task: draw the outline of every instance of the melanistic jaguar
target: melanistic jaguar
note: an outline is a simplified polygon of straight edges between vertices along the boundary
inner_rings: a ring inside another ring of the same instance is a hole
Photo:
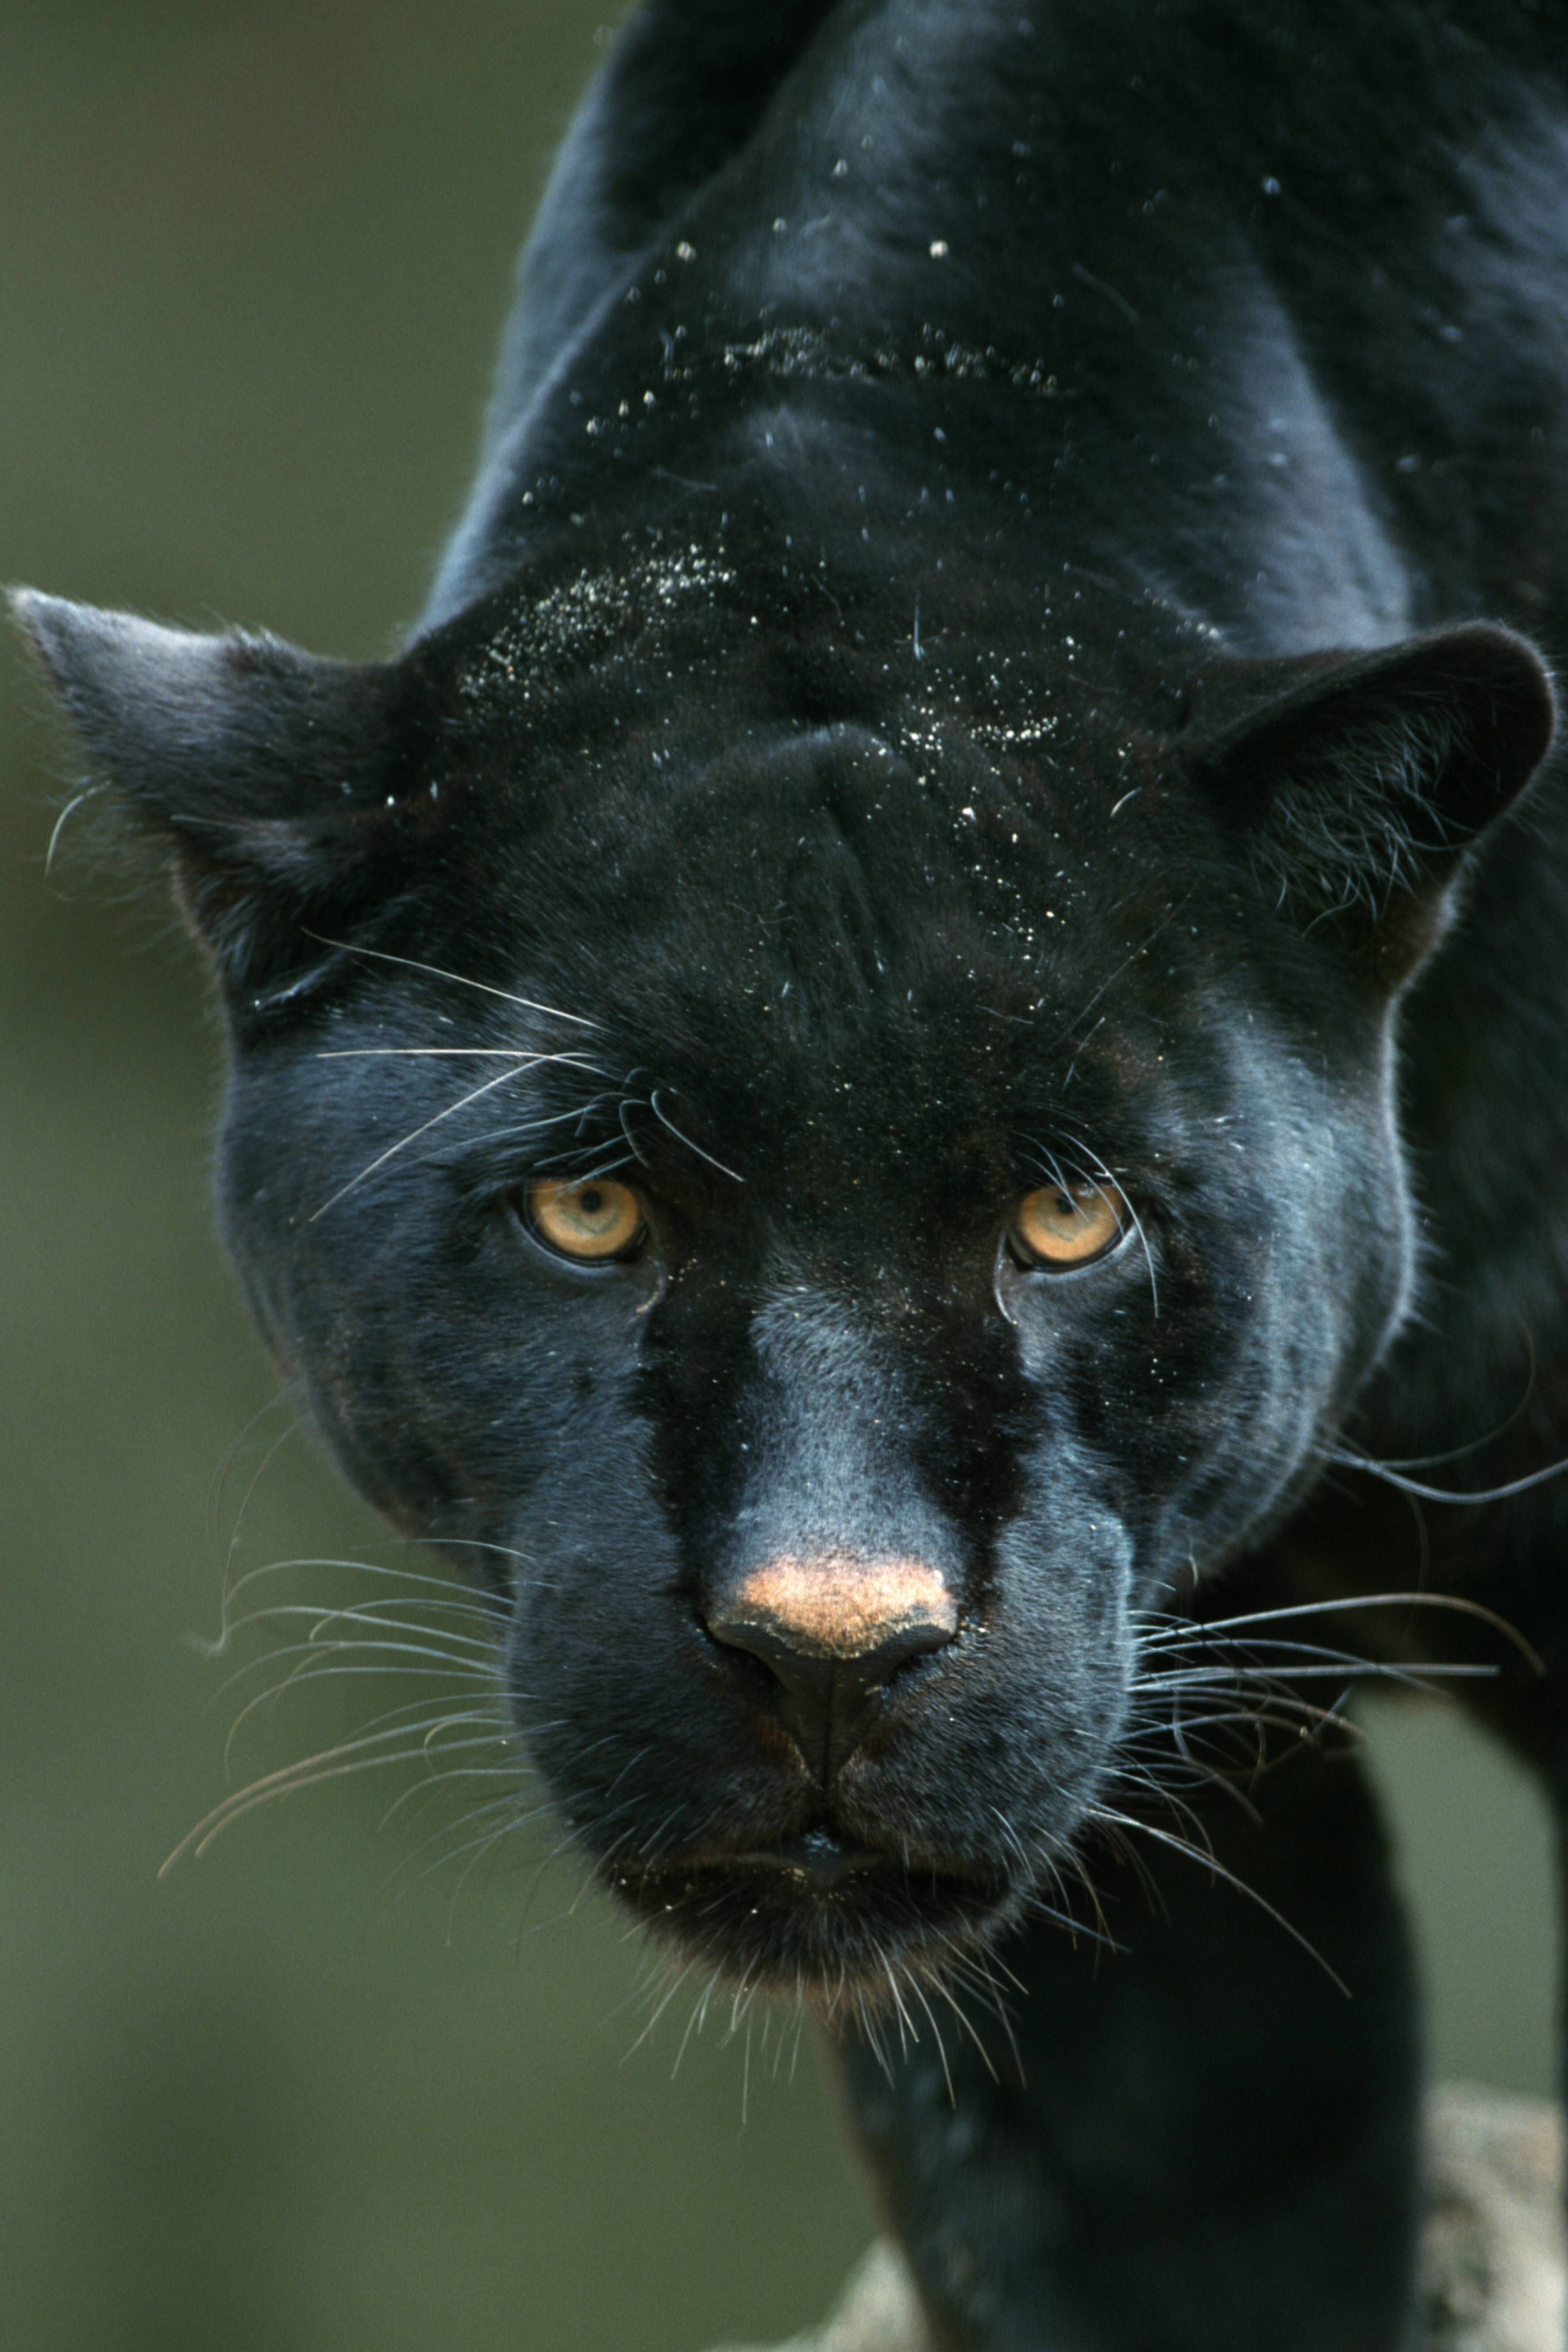
[[[1410,2343],[1419,2033],[1381,1827],[1333,1708],[1354,1656],[1495,1665],[1465,1689],[1563,1805],[1568,1789],[1568,807],[1548,667],[1568,646],[1568,23],[1555,0],[644,0],[572,131],[527,254],[475,495],[406,649],[384,665],[341,665],[264,637],[193,635],[26,593],[18,609],[86,751],[162,843],[226,1004],[232,1072],[219,1178],[224,1226],[266,1339],[353,1485],[497,1597],[513,1714],[575,1840],[653,1934],[743,1983],[802,1991],[830,2022],[857,2126],[941,2345],[984,2352],[1391,2352]]]

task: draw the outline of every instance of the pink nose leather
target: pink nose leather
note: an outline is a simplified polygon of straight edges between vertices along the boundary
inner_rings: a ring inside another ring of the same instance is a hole
[[[939,1640],[950,1639],[957,1630],[958,1609],[942,1579],[929,1564],[911,1557],[879,1559],[832,1550],[814,1555],[780,1554],[751,1571],[730,1598],[721,1613],[727,1636],[742,1630],[763,1633],[803,1657],[838,1660],[859,1659],[910,1634],[928,1632]]]

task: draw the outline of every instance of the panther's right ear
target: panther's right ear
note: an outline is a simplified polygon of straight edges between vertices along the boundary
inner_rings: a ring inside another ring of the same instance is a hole
[[[1471,854],[1522,793],[1551,748],[1558,721],[1555,693],[1540,655],[1527,640],[1499,625],[1471,623],[1432,630],[1389,646],[1231,665],[1230,687],[1254,698],[1238,719],[1187,747],[1186,766],[1245,851],[1259,890],[1285,920],[1352,955],[1382,990],[1403,984],[1443,934],[1454,887]],[[1225,667],[1216,664],[1209,685],[1226,692]]]
[[[401,664],[353,665],[313,656],[270,636],[195,634],[21,590],[12,605],[93,768],[116,785],[143,828],[168,846],[181,906],[232,993],[275,991],[321,957],[310,931],[335,934],[393,887],[408,855],[408,797],[399,790],[398,708],[407,688]]]

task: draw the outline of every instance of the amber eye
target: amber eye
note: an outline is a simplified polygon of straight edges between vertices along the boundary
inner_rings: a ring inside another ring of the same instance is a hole
[[[528,1219],[534,1230],[550,1246],[569,1257],[584,1261],[607,1261],[628,1254],[643,1231],[643,1213],[637,1195],[627,1186],[610,1179],[592,1179],[577,1183],[544,1179],[531,1184],[525,1196]]]
[[[1064,1268],[1082,1265],[1108,1252],[1131,1221],[1127,1203],[1113,1183],[1086,1181],[1047,1186],[1028,1193],[1019,1205],[1008,1237],[1023,1263]]]

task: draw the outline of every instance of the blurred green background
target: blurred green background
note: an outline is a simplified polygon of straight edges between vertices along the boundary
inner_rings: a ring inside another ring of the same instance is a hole
[[[206,1172],[219,1050],[195,964],[161,906],[68,848],[47,879],[43,857],[69,761],[39,693],[9,645],[0,677],[0,1442],[4,1454],[5,1638],[0,1655],[0,2341],[102,2352],[425,2352],[438,2344],[592,2352],[692,2352],[715,2338],[784,2335],[823,2306],[872,2226],[808,2048],[725,2034],[720,2008],[676,2063],[692,1999],[684,1992],[637,2048],[652,2003],[646,1961],[565,1861],[536,1874],[549,1835],[465,1875],[456,1796],[384,1820],[398,1775],[346,1777],[245,1817],[203,1861],[157,1865],[227,1786],[353,1734],[418,1687],[338,1677],[248,1720],[228,1767],[224,1739],[245,1696],[189,1637],[216,1634],[225,1569],[311,1554],[416,1567],[282,1430],[270,1381],[212,1237]],[[192,623],[256,622],[342,656],[383,653],[414,614],[464,488],[518,238],[605,29],[581,0],[0,0],[0,576]],[[1436,1709],[1375,1712],[1373,1749],[1401,1829],[1433,1987],[1435,2066],[1529,2090],[1547,2083],[1552,1970],[1549,1836],[1539,1803],[1507,1766]]]

